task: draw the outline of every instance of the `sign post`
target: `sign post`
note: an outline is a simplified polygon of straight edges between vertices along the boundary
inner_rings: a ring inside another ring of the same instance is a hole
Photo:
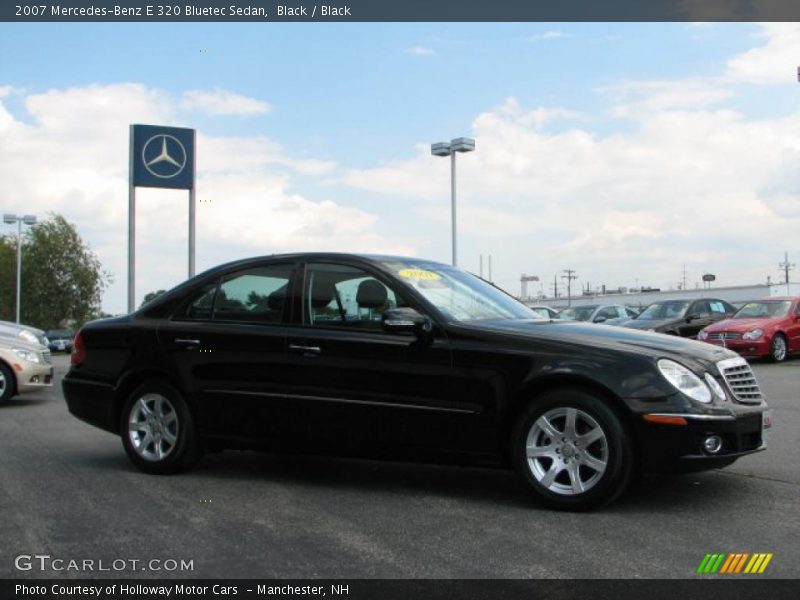
[[[188,276],[192,277],[195,272],[195,147],[196,133],[194,129],[159,126],[131,124],[130,129],[129,181],[128,266],[128,312],[135,310],[135,187],[146,187],[184,189],[189,190]]]

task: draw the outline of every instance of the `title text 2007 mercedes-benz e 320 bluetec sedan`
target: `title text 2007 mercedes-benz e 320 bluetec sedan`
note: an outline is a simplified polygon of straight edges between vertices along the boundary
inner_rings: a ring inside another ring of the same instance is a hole
[[[558,508],[585,509],[613,500],[624,490],[634,470],[703,469],[728,465],[739,457],[762,449],[770,416],[747,362],[726,349],[660,334],[541,319],[517,301],[481,279],[450,266],[410,258],[329,254],[297,254],[243,260],[212,269],[165,293],[132,315],[88,323],[75,339],[71,368],[62,383],[69,409],[75,416],[120,435],[131,461],[149,473],[168,473],[191,467],[206,449],[239,447],[513,466],[531,491],[544,502]]]

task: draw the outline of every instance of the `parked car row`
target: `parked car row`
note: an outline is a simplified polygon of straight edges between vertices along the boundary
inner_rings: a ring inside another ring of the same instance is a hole
[[[616,305],[588,304],[562,309],[556,318],[614,325],[696,339],[731,349],[745,357],[768,357],[775,361],[781,361],[791,354],[800,352],[800,297],[770,297],[764,299],[741,303],[739,307],[718,298],[680,299],[658,301],[647,306],[639,315],[632,318],[616,318],[622,310],[633,312],[630,308]]]

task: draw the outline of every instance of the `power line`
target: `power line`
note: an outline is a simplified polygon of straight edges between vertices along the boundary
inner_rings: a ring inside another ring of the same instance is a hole
[[[571,306],[571,281],[578,278],[577,277],[575,270],[569,269],[564,269],[561,278],[567,280],[567,288],[568,302],[568,306]]]

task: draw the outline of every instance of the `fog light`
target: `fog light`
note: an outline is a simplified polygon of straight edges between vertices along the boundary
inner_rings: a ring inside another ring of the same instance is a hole
[[[35,384],[38,383],[39,383],[39,376],[37,375],[33,375],[35,376],[32,376],[30,381]]]
[[[718,435],[713,435],[708,437],[704,440],[703,445],[705,451],[710,454],[716,454],[721,450],[722,446],[722,440]]]

